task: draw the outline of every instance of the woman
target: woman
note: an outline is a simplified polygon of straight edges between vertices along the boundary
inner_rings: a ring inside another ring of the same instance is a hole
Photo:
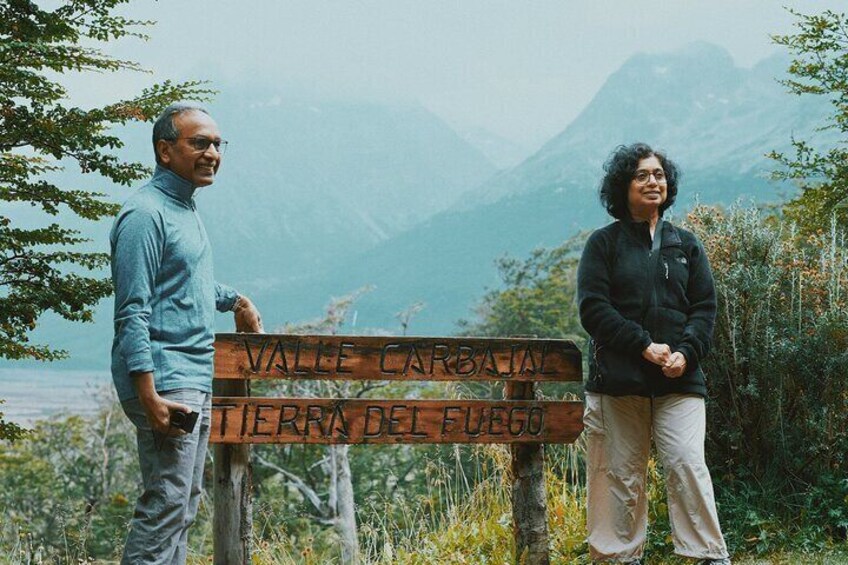
[[[578,269],[578,298],[581,323],[592,338],[589,379],[586,388],[585,430],[587,441],[588,508],[587,513],[588,541],[593,560],[640,564],[647,526],[646,470],[653,436],[666,478],[669,514],[676,553],[711,564],[730,564],[717,516],[711,479],[704,458],[706,380],[700,366],[709,349],[716,312],[715,288],[703,246],[692,233],[662,220],[663,212],[673,204],[678,191],[678,169],[668,158],[643,143],[618,147],[608,159],[600,191],[601,202],[617,221],[594,232],[587,241]]]

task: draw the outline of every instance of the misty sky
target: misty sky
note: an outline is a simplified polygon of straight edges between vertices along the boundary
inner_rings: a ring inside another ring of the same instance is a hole
[[[91,103],[114,101],[115,95],[129,95],[154,80],[214,78],[218,89],[226,89],[227,84],[262,83],[279,90],[282,96],[309,96],[350,97],[421,103],[459,129],[482,128],[531,150],[562,130],[585,107],[609,75],[634,53],[671,51],[698,39],[725,47],[739,66],[748,67],[777,51],[768,34],[791,32],[794,18],[780,6],[784,4],[806,13],[819,12],[839,2],[755,0],[695,2],[665,1],[426,1],[422,0],[320,1],[135,0],[123,10],[127,16],[158,21],[147,44],[129,37],[107,48],[113,55],[139,61],[155,75],[108,76],[71,83],[75,99]]]

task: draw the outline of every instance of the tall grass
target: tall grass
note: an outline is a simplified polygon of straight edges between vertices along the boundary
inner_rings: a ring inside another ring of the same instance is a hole
[[[428,476],[429,493],[414,499],[387,501],[360,509],[360,540],[363,564],[429,565],[435,563],[466,564],[512,564],[514,548],[512,528],[510,465],[509,447],[501,445],[455,446],[452,466],[428,464],[425,470]],[[547,509],[551,555],[553,563],[588,563],[588,551],[585,539],[585,475],[583,467],[584,443],[579,439],[574,445],[546,446]],[[329,538],[317,543],[317,532],[312,536],[295,541],[281,532],[257,539],[254,562],[258,564],[319,563],[339,563],[339,557]],[[651,562],[683,563],[671,557],[670,529],[665,501],[665,485],[659,469],[652,459],[649,465],[649,506],[652,529],[646,549],[655,557]],[[470,457],[477,476],[468,477],[464,470]]]

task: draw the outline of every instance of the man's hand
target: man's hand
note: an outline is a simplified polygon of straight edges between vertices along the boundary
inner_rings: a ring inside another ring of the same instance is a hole
[[[664,376],[671,378],[678,378],[683,375],[687,367],[686,357],[680,352],[674,352],[669,356],[668,360],[662,369]]]
[[[260,313],[249,299],[244,296],[240,296],[234,315],[236,328],[236,332],[264,333]]]
[[[651,343],[643,352],[642,356],[649,361],[662,367],[666,366],[671,353],[670,347],[666,344]]]
[[[177,411],[188,413],[192,411],[189,406],[171,401],[161,397],[155,390],[152,371],[132,375],[134,385],[147,420],[154,432],[161,435],[181,435],[185,434],[184,430],[170,426],[170,413]]]

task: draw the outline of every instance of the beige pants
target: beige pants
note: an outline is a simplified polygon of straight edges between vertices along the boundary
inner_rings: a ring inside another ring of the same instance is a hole
[[[711,478],[704,457],[705,425],[705,405],[702,397],[695,395],[670,395],[651,399],[637,396],[613,396],[587,392],[584,420],[587,445],[588,508],[587,513],[588,541],[592,560],[620,562],[641,557],[646,536],[647,518],[646,476],[652,435],[661,460],[667,484],[667,499],[674,546],[677,554],[695,558],[722,558],[728,555],[718,521]]]

